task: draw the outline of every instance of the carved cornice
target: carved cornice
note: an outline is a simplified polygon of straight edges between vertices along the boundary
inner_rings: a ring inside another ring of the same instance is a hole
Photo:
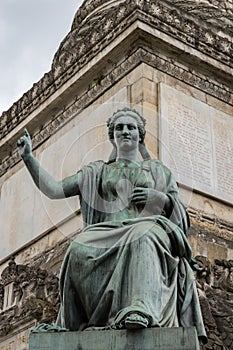
[[[101,50],[103,39],[111,40],[114,38],[135,20],[136,16],[131,16],[136,13],[138,18],[164,32],[205,53],[214,57],[214,58],[232,66],[233,49],[231,37],[233,33],[233,16],[230,10],[231,3],[226,1],[222,1],[220,6],[216,8],[216,4],[208,4],[198,1],[180,1],[172,0],[166,1],[150,0],[105,1],[101,0],[93,1],[84,1],[84,3],[75,15],[71,31],[63,41],[54,57],[53,63],[53,67],[60,67],[60,70],[65,69],[66,63],[70,64],[75,63],[76,59],[89,51],[91,46],[98,43]],[[220,1],[211,1],[216,3]],[[96,52],[98,48],[93,50]]]
[[[148,51],[148,49],[138,48],[128,57],[122,62],[117,65],[101,79],[98,83],[94,83],[81,95],[77,97],[73,104],[69,105],[66,109],[50,118],[50,119],[43,128],[33,136],[33,144],[35,148],[37,147],[47,139],[63,125],[74,117],[74,115],[84,109],[134,68],[143,62],[148,64],[161,71],[172,76],[217,98],[228,103],[230,102],[233,91],[229,88],[223,85],[209,79],[207,77],[187,68],[182,67],[171,59],[167,59],[156,54]],[[0,176],[2,175],[10,168],[20,161],[18,150],[15,148],[10,155],[5,158],[0,165]],[[13,125],[17,125],[17,117],[11,121]]]
[[[232,34],[232,1],[175,1],[141,0],[111,1],[111,6],[108,6],[109,1],[98,0],[100,1],[86,1],[76,14],[71,31],[62,42],[54,58],[51,71],[48,73],[16,102],[7,112],[3,112],[1,119],[1,136],[2,138],[50,96],[99,52],[115,38],[137,18],[166,33],[184,43],[216,59],[229,66],[233,66],[233,52],[232,43],[228,36]],[[222,27],[219,31],[219,23]],[[221,25],[221,21],[226,24]],[[205,15],[205,21],[202,20]]]
[[[233,32],[233,4],[232,0],[170,0],[170,2],[186,12],[191,14],[193,16],[197,16],[200,20],[228,33],[232,36]]]
[[[233,11],[233,4],[232,0],[173,0],[153,1],[135,0],[135,6],[141,8],[142,8],[146,2],[148,6],[150,3],[154,3],[158,6],[159,2],[168,5],[173,6],[191,16],[199,18],[202,21],[204,21],[212,27],[214,26],[226,32],[232,33]],[[103,19],[103,14],[105,14],[108,7],[115,8],[119,8],[123,4],[122,0],[109,1],[109,0],[89,0],[85,1],[76,14],[72,26],[72,30],[76,29],[88,22],[89,18],[93,15],[101,15]],[[128,1],[128,5],[131,3]]]

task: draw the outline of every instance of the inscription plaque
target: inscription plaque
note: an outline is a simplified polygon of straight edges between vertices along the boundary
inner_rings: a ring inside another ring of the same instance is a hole
[[[233,203],[233,116],[228,115],[198,100],[164,84],[160,83],[160,95],[160,155],[161,159],[173,172],[178,182],[193,189],[206,193],[212,196],[217,197],[225,201]]]

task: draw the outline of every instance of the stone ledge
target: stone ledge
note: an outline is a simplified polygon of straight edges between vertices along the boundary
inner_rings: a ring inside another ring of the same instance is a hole
[[[81,350],[101,350],[105,349],[110,350],[200,350],[199,344],[195,328],[193,326],[188,328],[154,328],[142,330],[136,330],[132,331],[126,330],[93,331],[73,332],[49,333],[31,333],[29,340],[29,350]]]

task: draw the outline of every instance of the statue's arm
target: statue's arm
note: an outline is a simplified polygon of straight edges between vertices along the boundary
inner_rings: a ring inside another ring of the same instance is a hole
[[[32,151],[32,145],[30,136],[26,128],[24,135],[19,139],[17,143],[19,150],[21,156],[34,182],[39,189],[48,197],[52,199],[58,199],[73,196],[79,194],[78,178],[78,174],[68,177],[60,181],[55,180],[46,170],[41,167],[37,159],[33,156]]]

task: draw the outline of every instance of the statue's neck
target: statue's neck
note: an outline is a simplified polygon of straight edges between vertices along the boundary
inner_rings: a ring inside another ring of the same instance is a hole
[[[134,149],[132,150],[126,150],[128,151],[121,150],[118,155],[117,160],[117,161],[119,160],[123,160],[135,162],[139,161],[138,156],[138,149]]]

